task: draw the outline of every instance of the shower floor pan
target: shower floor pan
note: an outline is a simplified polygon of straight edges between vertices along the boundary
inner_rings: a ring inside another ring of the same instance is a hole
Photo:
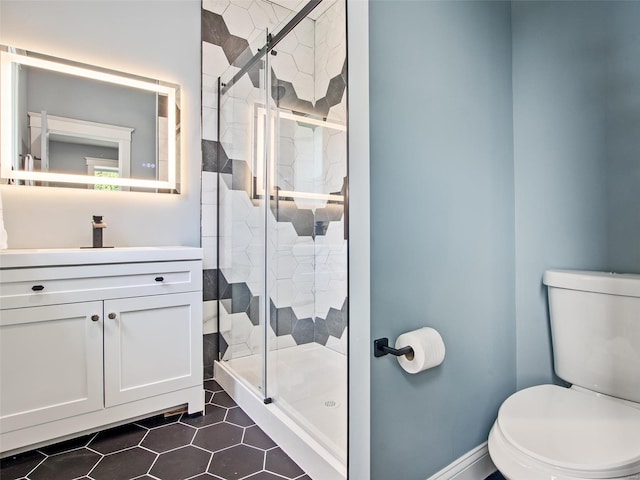
[[[264,405],[262,393],[253,386],[260,384],[259,377],[262,373],[260,356],[253,355],[215,363],[215,379],[273,440],[314,479],[329,480],[344,480],[346,475],[347,413],[347,357],[315,342],[270,352],[268,377],[273,403]]]

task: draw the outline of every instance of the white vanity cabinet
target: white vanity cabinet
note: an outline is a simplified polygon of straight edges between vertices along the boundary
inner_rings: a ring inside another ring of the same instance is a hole
[[[43,253],[39,262],[33,258],[17,259],[16,252],[0,253],[0,453],[18,451],[186,405],[190,414],[204,409],[204,393],[202,383],[202,266],[200,248],[171,248],[82,251],[61,250]]]
[[[102,301],[1,310],[0,323],[0,405],[2,434],[19,429],[101,409],[103,405],[102,367],[103,349],[102,326],[100,321],[92,322],[91,317],[99,314],[102,319]]]

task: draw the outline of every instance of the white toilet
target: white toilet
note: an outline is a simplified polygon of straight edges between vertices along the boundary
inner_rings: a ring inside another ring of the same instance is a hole
[[[573,385],[569,388],[552,385],[541,385],[518,391],[503,402],[489,436],[489,453],[496,467],[508,480],[576,480],[595,479],[640,480],[640,275],[603,273],[599,272],[548,270],[543,277],[548,290],[555,372],[560,377]]]

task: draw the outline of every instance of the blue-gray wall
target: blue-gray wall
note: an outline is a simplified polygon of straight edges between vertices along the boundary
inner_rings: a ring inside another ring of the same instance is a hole
[[[390,357],[371,360],[372,479],[424,479],[484,441],[501,400],[517,389],[554,381],[546,295],[541,276],[546,268],[574,268],[640,272],[640,2],[618,1],[594,2],[521,1],[515,2],[373,1],[370,8],[371,206],[372,338],[391,337],[426,324],[441,331],[448,350],[442,367],[415,376],[405,375]]]
[[[371,1],[370,13],[371,230],[371,338],[389,336],[393,342],[399,334],[426,325],[439,330],[448,350],[442,366],[416,375],[407,375],[390,356],[372,360],[371,425],[372,479],[422,480],[485,441],[500,404],[515,388],[514,229],[510,6],[508,2]]]
[[[545,288],[541,282],[546,268],[575,268],[599,270],[640,271],[640,53],[640,2],[519,2],[512,5],[513,59],[513,101],[516,228],[516,273],[517,363],[518,389],[554,380]]]
[[[609,160],[609,228],[609,267],[614,271],[640,273],[640,1],[616,2],[608,15],[609,27],[607,94],[607,144]]]

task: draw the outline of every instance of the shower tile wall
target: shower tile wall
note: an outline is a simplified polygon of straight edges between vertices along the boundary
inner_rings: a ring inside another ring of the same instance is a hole
[[[242,120],[229,118],[224,124],[233,126],[221,134],[222,151],[218,156],[217,119],[217,78],[231,65],[239,67],[256,52],[256,40],[291,16],[291,10],[263,0],[244,1],[204,0],[202,14],[202,140],[203,162],[202,195],[202,243],[204,251],[204,296],[205,372],[211,374],[215,352],[217,315],[220,315],[221,353],[227,357],[254,352],[259,338],[258,299],[263,283],[261,260],[264,232],[259,228],[261,211],[251,200],[252,170],[251,142],[248,113]],[[347,260],[342,204],[297,198],[293,201],[280,200],[278,209],[268,216],[268,230],[272,232],[269,265],[271,320],[270,334],[280,348],[310,342],[317,342],[346,354]],[[344,0],[324,0],[322,13],[313,20],[307,18],[276,47],[277,55],[271,56],[273,97],[281,110],[313,115],[343,125],[346,118],[346,49]],[[284,189],[301,184],[295,174],[313,151],[304,156],[314,130],[307,128],[284,128],[287,122],[281,122],[277,183]],[[346,132],[322,128],[322,184],[312,188],[340,194],[346,173]],[[230,101],[259,102],[258,76],[255,71],[238,82],[231,91]],[[221,232],[216,232],[219,193]],[[219,287],[222,310],[217,312],[216,293]],[[221,191],[217,192],[218,175],[221,175]],[[220,258],[215,257],[219,242]]]

